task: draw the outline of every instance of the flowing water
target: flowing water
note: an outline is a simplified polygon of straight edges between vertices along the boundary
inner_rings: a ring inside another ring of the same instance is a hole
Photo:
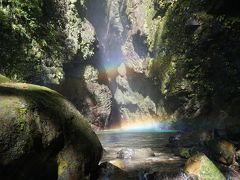
[[[110,131],[102,131],[97,134],[105,150],[102,162],[108,161],[113,162],[113,164],[128,172],[133,172],[137,173],[142,172],[150,174],[152,173],[169,174],[175,174],[181,171],[184,163],[184,160],[174,155],[171,148],[167,146],[168,144],[168,138],[176,134],[176,131],[166,130],[152,130],[154,131],[146,130],[137,130],[129,131],[114,130]]]

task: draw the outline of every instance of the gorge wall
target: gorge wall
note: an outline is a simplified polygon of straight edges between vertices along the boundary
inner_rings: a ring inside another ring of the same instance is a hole
[[[13,78],[46,85],[57,90],[73,102],[78,109],[89,121],[96,128],[104,128],[124,126],[138,126],[136,124],[161,122],[179,127],[221,127],[231,124],[238,124],[240,98],[240,63],[239,59],[240,51],[240,19],[236,3],[223,0],[201,0],[103,0],[91,0],[81,1],[75,0],[59,1],[51,0],[48,7],[45,1],[38,0],[32,1],[30,14],[24,7],[30,6],[23,0],[21,6],[13,0],[11,4],[4,1],[0,12],[1,24],[4,28],[0,29],[1,41],[1,59],[0,72]],[[13,16],[20,8],[23,18]]]
[[[104,55],[100,58],[108,76],[111,91],[118,108],[121,121],[129,123],[144,120],[154,119],[166,122],[172,122],[179,127],[185,126],[208,127],[223,127],[233,123],[238,123],[239,111],[239,77],[240,73],[239,54],[240,41],[239,32],[240,18],[234,3],[229,3],[223,0],[217,2],[213,1],[165,0],[148,0],[134,1],[126,0],[98,2],[94,3],[90,0],[87,4],[87,17],[96,29],[98,39],[103,49]]]

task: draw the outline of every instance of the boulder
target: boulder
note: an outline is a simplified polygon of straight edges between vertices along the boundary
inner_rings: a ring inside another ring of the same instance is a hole
[[[134,154],[134,150],[130,148],[124,148],[126,149],[122,149],[117,153],[118,157],[117,155],[118,158],[127,160],[128,159],[132,159]]]
[[[197,154],[187,160],[187,161],[184,168],[184,172],[186,173],[194,179],[205,180],[209,180],[213,179],[220,180],[225,180],[225,178],[224,176],[214,164],[211,160],[209,160],[207,156],[203,154]]]
[[[179,148],[178,149],[178,155],[183,158],[187,158],[186,159],[191,157],[191,149],[189,148],[181,147]]]
[[[0,167],[0,179],[77,179],[83,179],[92,175],[97,166],[102,154],[102,147],[96,135],[91,129],[87,122],[75,107],[61,95],[50,89],[40,86],[22,83],[1,83],[0,86]]]
[[[124,170],[128,167],[126,167],[126,162],[124,160],[120,159],[116,159],[109,161],[109,163],[123,170]]]
[[[112,180],[124,180],[128,179],[129,180],[135,179],[137,178],[133,176],[133,177],[128,173],[120,168],[116,166],[110,162],[105,162],[101,164],[100,165],[98,171],[98,173],[96,179],[101,180],[107,180],[105,179]]]
[[[6,77],[0,74],[0,83],[10,82],[10,80]]]
[[[231,165],[234,161],[235,152],[236,152],[235,148],[233,144],[225,140],[219,140],[215,139],[210,141],[209,140],[208,145],[207,145],[210,152],[210,153],[214,159],[222,163],[227,165]]]
[[[155,155],[151,148],[146,148],[134,149],[126,148],[121,150],[116,154],[118,154],[118,158],[125,159],[125,160],[130,159],[141,159],[155,156]]]

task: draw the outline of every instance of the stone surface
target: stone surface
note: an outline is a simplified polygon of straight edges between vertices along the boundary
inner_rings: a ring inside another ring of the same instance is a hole
[[[129,148],[124,148],[126,149],[121,149],[117,154],[118,156],[117,157],[124,160],[137,159],[141,159],[148,158],[156,156],[155,155],[151,148],[142,148],[136,149],[138,148],[133,149]]]
[[[137,178],[133,176],[132,178],[129,174],[129,173],[126,172],[120,168],[116,166],[110,162],[105,162],[101,164],[100,164],[98,173],[99,173],[98,177],[96,178],[99,180],[103,180],[107,179],[112,180],[125,180],[127,179],[132,180]]]
[[[108,127],[111,113],[112,109],[112,94],[107,85],[103,84],[99,79],[99,70],[95,68],[90,64],[85,65],[77,63],[78,64],[74,64],[68,65],[71,67],[66,67],[66,77],[64,81],[58,86],[52,87],[68,98],[86,118],[95,130],[100,129]]]
[[[97,137],[81,114],[77,111],[75,107],[61,95],[54,91],[45,87],[21,83],[1,83],[0,88],[0,153],[0,178],[3,179],[66,179],[83,179],[90,176],[94,172],[101,157],[102,151],[101,145]]]
[[[206,155],[202,154],[198,154],[188,159],[188,160],[185,165],[184,172],[191,176],[194,179],[205,180],[216,179],[221,180],[225,180],[225,178],[223,175],[213,163],[214,162],[211,162]]]
[[[209,141],[207,145],[210,152],[213,157],[218,161],[224,164],[229,165],[230,165],[234,162],[235,154],[236,151],[234,145],[231,143],[225,140],[215,140],[217,139]]]

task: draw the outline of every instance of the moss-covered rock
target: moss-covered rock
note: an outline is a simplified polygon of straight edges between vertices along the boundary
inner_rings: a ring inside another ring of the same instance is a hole
[[[179,147],[181,148],[178,148],[179,157],[180,156],[184,158],[186,158],[186,159],[191,157],[191,149],[189,148]]]
[[[225,140],[212,140],[208,142],[208,148],[210,152],[213,157],[214,158],[218,161],[227,165],[231,165],[234,161],[235,154],[236,152],[235,148],[233,144]]]
[[[53,90],[40,86],[21,83],[1,83],[0,88],[0,165],[0,179],[7,179],[70,179],[74,177],[77,179],[83,179],[94,171],[101,157],[102,149],[101,145],[97,137],[83,117],[70,102],[69,102],[62,96]]]
[[[219,180],[225,180],[225,178],[223,175],[213,163],[211,160],[209,160],[207,156],[203,154],[198,154],[188,159],[188,160],[185,165],[184,169],[185,173],[186,173],[195,179],[200,180],[210,180],[214,179]]]
[[[0,83],[5,83],[10,81],[8,78],[0,74]]]

